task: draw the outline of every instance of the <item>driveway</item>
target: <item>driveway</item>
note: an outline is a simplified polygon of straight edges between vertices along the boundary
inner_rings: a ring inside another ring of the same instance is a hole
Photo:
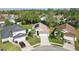
[[[41,42],[40,46],[41,44],[41,46],[46,45],[50,45],[48,38],[48,34],[43,34],[39,33],[40,38]]]
[[[71,51],[75,51],[75,48],[74,45],[75,47],[74,42],[74,37],[64,36],[64,38],[65,40],[70,42],[71,43],[66,42],[64,43],[63,48],[65,48]]]
[[[74,45],[66,43],[64,43],[63,48],[67,49],[71,51],[75,51],[75,49]]]

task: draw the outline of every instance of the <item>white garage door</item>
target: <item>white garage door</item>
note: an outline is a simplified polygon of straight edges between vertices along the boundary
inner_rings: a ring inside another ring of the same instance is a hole
[[[24,36],[25,37],[20,37],[13,40],[20,42],[20,41],[24,41],[26,37]]]
[[[74,37],[64,36],[64,39],[70,40],[74,40]]]

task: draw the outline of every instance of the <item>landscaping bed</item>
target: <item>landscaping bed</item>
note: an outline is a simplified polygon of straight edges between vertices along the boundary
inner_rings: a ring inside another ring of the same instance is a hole
[[[3,45],[5,51],[21,51],[20,47],[16,46],[11,43],[7,41],[8,42],[4,42]]]
[[[29,36],[25,39],[32,45],[34,45],[40,43],[40,39],[36,36],[34,34],[33,36]]]
[[[49,38],[49,41],[53,43],[64,44],[63,39],[51,38],[53,39]]]

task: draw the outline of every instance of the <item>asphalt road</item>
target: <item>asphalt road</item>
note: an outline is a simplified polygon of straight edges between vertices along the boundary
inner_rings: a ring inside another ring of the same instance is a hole
[[[37,47],[31,51],[69,51],[67,50],[62,47],[54,45],[50,45],[48,46],[43,46]]]

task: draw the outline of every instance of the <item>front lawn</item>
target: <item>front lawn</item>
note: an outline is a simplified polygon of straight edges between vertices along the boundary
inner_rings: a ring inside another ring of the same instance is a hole
[[[64,43],[63,39],[62,39],[58,38],[60,39],[55,38],[51,38],[53,39],[49,38],[49,41],[53,43],[64,44]]]
[[[79,28],[78,27],[76,34],[77,36],[77,40],[75,42],[75,48],[78,52],[79,50]]]
[[[9,42],[4,42],[3,45],[5,51],[21,51],[21,49],[17,46],[16,46]]]
[[[25,39],[32,45],[36,45],[34,44],[40,43],[40,40],[37,36],[33,35],[34,36],[29,36]]]
[[[0,41],[0,49],[3,49],[3,44],[1,40]]]

